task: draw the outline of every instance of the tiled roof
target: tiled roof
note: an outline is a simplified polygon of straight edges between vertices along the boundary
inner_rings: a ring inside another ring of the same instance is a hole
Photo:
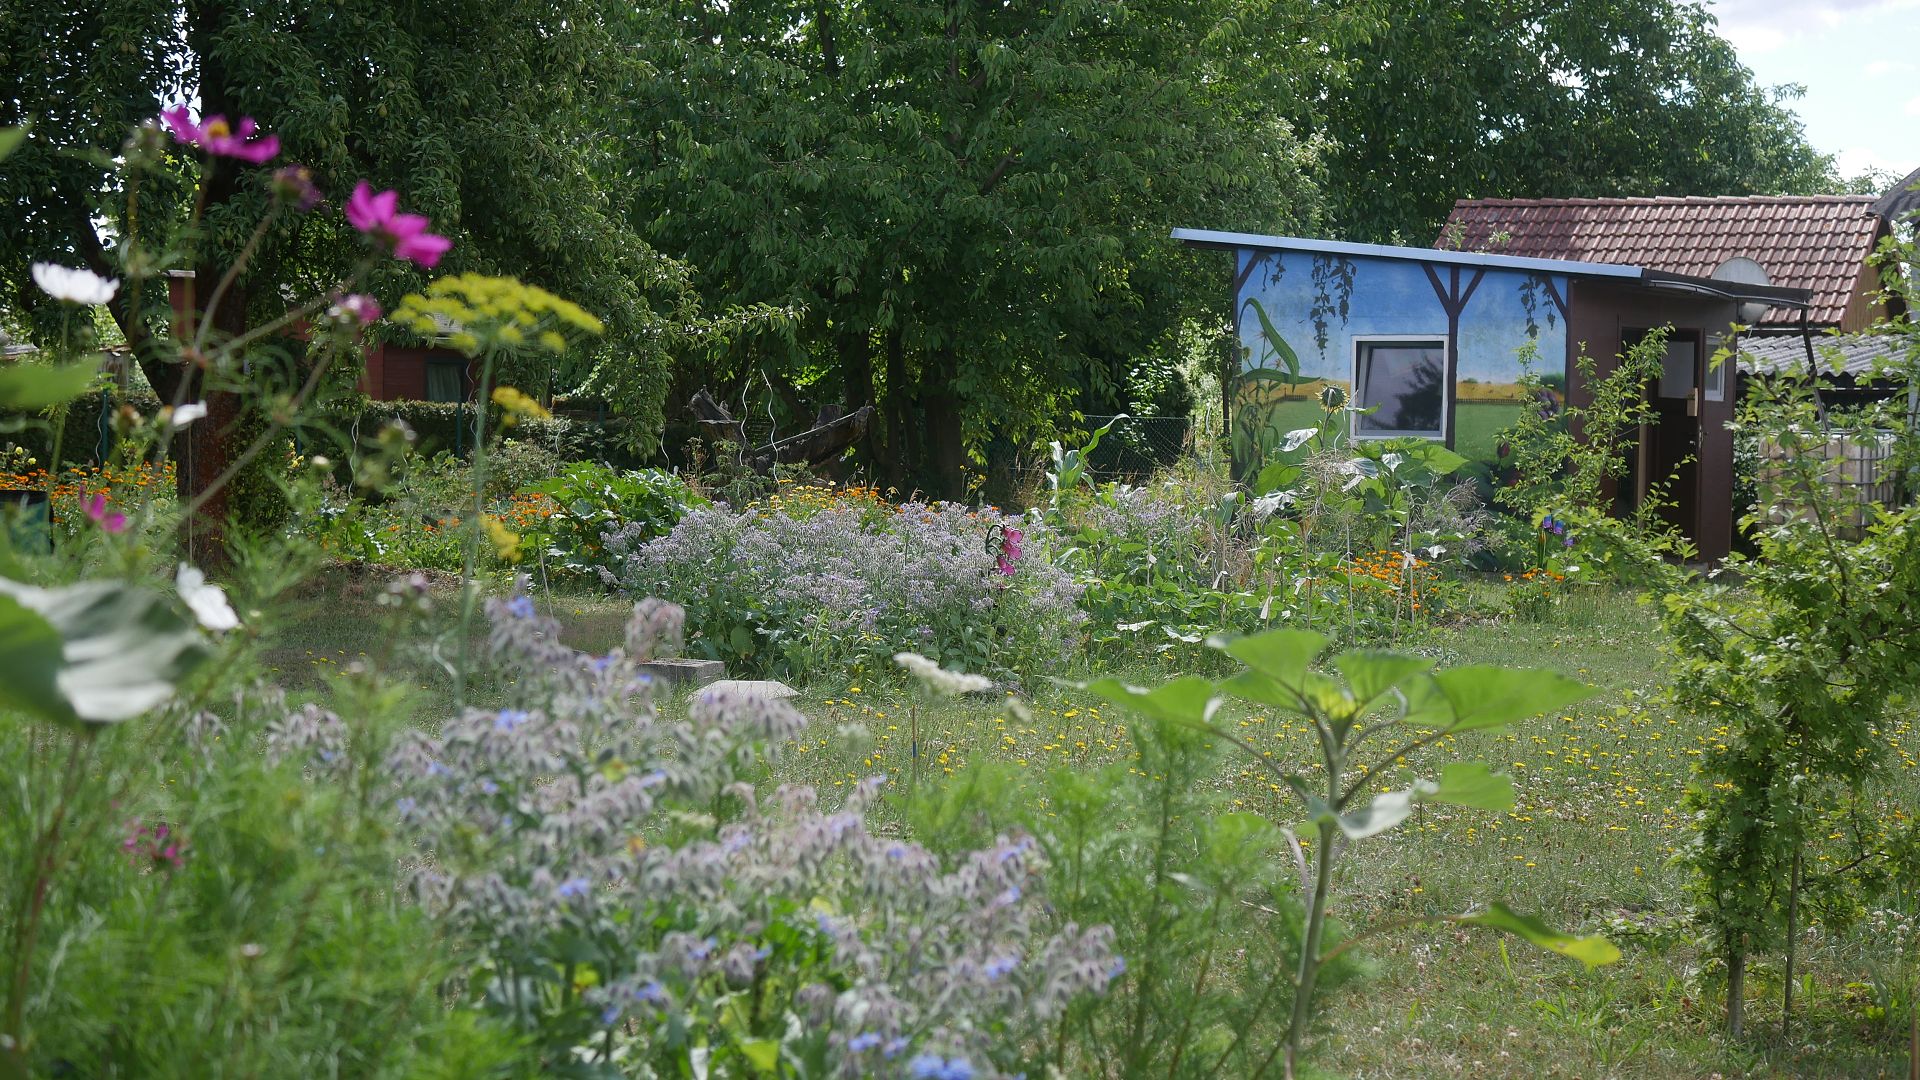
[[[1920,168],[1916,170],[1891,186],[1872,206],[1874,212],[1891,222],[1904,220],[1908,215],[1920,207],[1920,190],[1916,190],[1916,185],[1920,185]]]
[[[1813,335],[1812,342],[1817,363],[1821,371],[1859,377],[1870,376],[1877,362],[1903,357],[1910,344],[1904,336],[1880,334]],[[1807,367],[1806,342],[1799,334],[1772,337],[1743,336],[1739,342],[1739,364],[1744,369],[1764,374],[1787,372],[1804,374]]]
[[[1808,289],[1814,301],[1807,318],[1815,324],[1840,324],[1860,272],[1875,243],[1881,219],[1871,214],[1873,196],[1753,196],[1498,200],[1462,200],[1456,203],[1441,242],[1506,255],[1632,265],[1707,278],[1729,257],[1744,256],[1760,263],[1774,285]],[[1774,308],[1758,321],[1763,324],[1798,324],[1799,312]]]

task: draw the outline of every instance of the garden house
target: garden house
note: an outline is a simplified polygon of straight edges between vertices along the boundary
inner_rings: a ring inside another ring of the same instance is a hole
[[[1589,400],[1574,361],[1583,350],[1604,374],[1622,350],[1653,328],[1672,326],[1663,374],[1647,391],[1660,419],[1640,432],[1631,476],[1617,486],[1616,504],[1630,510],[1658,483],[1670,492],[1672,520],[1709,560],[1730,550],[1733,516],[1732,371],[1709,362],[1734,325],[1775,309],[1799,311],[1813,302],[1809,290],[1752,283],[1739,262],[1715,276],[1677,273],[1638,265],[1181,229],[1175,239],[1233,253],[1232,300],[1239,347],[1237,370],[1226,391],[1236,470],[1245,473],[1294,430],[1313,426],[1321,415],[1325,391],[1334,387],[1364,409],[1350,420],[1355,439],[1409,436],[1440,440],[1473,462],[1477,473],[1498,483],[1504,454],[1499,435],[1526,409],[1552,409]],[[1522,380],[1530,369],[1544,386],[1531,394]]]
[[[455,350],[430,344],[424,346],[387,342],[371,342],[365,346],[364,366],[358,389],[374,400],[414,400],[455,403],[472,400],[478,380],[471,362]],[[184,317],[187,301],[185,285],[193,276],[191,271],[175,271],[169,274],[169,300],[176,317]],[[305,320],[299,320],[289,330],[294,336],[304,338],[307,331]]]
[[[1628,265],[1699,277],[1722,276],[1730,262],[1751,282],[1808,290],[1812,295],[1806,308],[1773,307],[1748,320],[1754,336],[1835,330],[1845,333],[1861,331],[1889,313],[1880,298],[1880,272],[1870,261],[1881,239],[1891,234],[1891,219],[1881,212],[1887,198],[1827,195],[1819,196],[1758,196],[1459,200],[1439,238],[1439,245],[1513,256]]]

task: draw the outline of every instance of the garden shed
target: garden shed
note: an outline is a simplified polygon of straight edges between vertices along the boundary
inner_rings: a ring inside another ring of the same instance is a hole
[[[1803,324],[1814,331],[1858,332],[1888,315],[1878,269],[1871,261],[1880,241],[1891,233],[1892,192],[1880,201],[1869,195],[1491,199],[1456,201],[1438,244],[1505,255],[1627,265],[1708,278],[1736,259],[1756,282],[1808,290],[1810,303],[1803,308],[1780,306],[1758,311],[1746,321],[1757,335],[1800,333]]]
[[[1615,494],[1621,509],[1636,507],[1655,483],[1668,487],[1672,520],[1708,560],[1726,555],[1732,540],[1733,439],[1731,434],[1733,370],[1710,362],[1734,324],[1769,309],[1804,309],[1812,300],[1808,291],[1621,264],[1185,229],[1173,238],[1233,254],[1232,301],[1239,355],[1226,392],[1236,471],[1244,475],[1292,430],[1313,426],[1322,412],[1324,392],[1334,387],[1367,410],[1351,420],[1354,439],[1412,436],[1443,441],[1496,482],[1503,464],[1499,434],[1526,409],[1553,409],[1590,400],[1574,361],[1583,349],[1603,375],[1623,349],[1654,328],[1671,327],[1664,373],[1647,391],[1660,419],[1640,432],[1632,474]],[[1535,397],[1522,382],[1528,369],[1545,385]]]
[[[367,342],[364,351],[364,368],[357,388],[373,400],[416,400],[447,403],[472,401],[478,380],[475,364],[455,350],[437,344],[413,345],[381,341]],[[187,284],[193,279],[192,271],[169,272],[169,301],[176,318],[184,317],[188,302]],[[300,318],[287,329],[292,336],[304,339],[308,331],[306,320]]]

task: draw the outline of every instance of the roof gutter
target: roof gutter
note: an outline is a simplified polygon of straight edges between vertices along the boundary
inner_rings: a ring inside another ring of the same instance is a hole
[[[1760,302],[1770,306],[1796,309],[1802,312],[1803,321],[1812,301],[1810,290],[1777,286],[1767,286],[1707,278],[1700,278],[1649,269],[1640,271],[1642,283],[1654,288],[1711,296],[1738,302]]]
[[[1640,268],[1615,264],[1511,256],[1468,251],[1337,241],[1184,228],[1172,230],[1171,238],[1193,247],[1229,250],[1290,251],[1313,254],[1402,260],[1449,265],[1615,279],[1638,279],[1645,273]]]

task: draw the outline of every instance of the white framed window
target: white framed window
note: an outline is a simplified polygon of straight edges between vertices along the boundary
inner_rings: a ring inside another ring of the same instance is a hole
[[[1353,382],[1355,407],[1374,411],[1353,415],[1354,438],[1420,437],[1444,441],[1447,435],[1448,407],[1453,392],[1444,335],[1418,336],[1372,336],[1356,338]]]
[[[1729,353],[1721,362],[1715,363],[1709,358],[1705,377],[1704,396],[1708,402],[1723,402],[1726,398],[1726,383],[1728,370],[1734,363],[1733,355]]]

